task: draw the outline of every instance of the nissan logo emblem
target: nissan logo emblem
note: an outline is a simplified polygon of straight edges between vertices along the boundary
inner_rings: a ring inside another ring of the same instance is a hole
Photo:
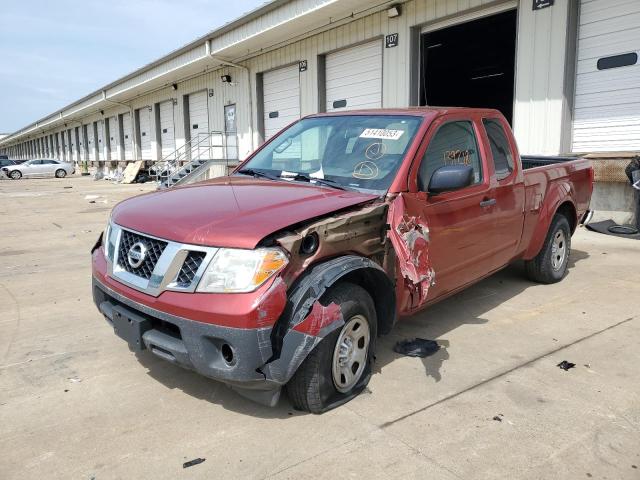
[[[145,244],[141,242],[137,242],[131,246],[127,254],[127,259],[129,264],[132,268],[136,269],[141,266],[145,259],[147,254],[148,249]]]

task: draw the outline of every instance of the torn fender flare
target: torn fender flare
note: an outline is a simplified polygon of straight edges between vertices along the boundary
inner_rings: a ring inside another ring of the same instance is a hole
[[[381,267],[370,259],[353,255],[333,259],[315,266],[290,290],[287,306],[272,331],[271,338],[274,355],[260,369],[267,379],[279,384],[286,384],[304,360],[320,341],[345,323],[338,305],[334,303],[325,306],[320,303],[321,298],[327,290],[341,279],[354,272],[373,269],[376,273],[381,273],[388,282],[387,286],[392,293],[395,287]],[[375,343],[372,338],[371,345],[373,349]]]

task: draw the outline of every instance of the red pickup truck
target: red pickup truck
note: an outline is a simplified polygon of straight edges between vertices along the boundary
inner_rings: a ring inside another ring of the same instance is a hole
[[[94,302],[120,337],[136,352],[146,349],[165,360],[223,382],[255,401],[275,406],[284,385],[295,408],[318,413],[348,401],[364,389],[371,375],[377,337],[389,332],[399,317],[412,314],[469,286],[519,259],[525,261],[527,274],[534,282],[558,283],[566,273],[572,235],[589,206],[594,174],[587,160],[521,158],[507,121],[495,110],[456,108],[418,108],[414,109],[362,111],[313,115],[295,122],[259,148],[229,176],[131,198],[114,207],[107,228],[92,251]]]

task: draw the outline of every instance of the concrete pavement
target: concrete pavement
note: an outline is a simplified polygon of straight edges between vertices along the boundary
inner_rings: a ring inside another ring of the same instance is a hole
[[[640,242],[605,236],[580,229],[574,237],[569,275],[560,285],[537,285],[525,280],[521,264],[513,266],[417,316],[405,320],[379,343],[377,370],[366,392],[346,405],[318,417],[293,411],[285,396],[273,410],[247,401],[221,384],[180,369],[147,354],[135,357],[100,316],[91,301],[89,251],[104,226],[110,209],[119,200],[152,189],[151,185],[118,185],[78,178],[0,182],[0,479],[53,478],[103,479],[120,478],[325,478],[534,479],[640,479]],[[445,348],[425,359],[402,357],[391,350],[397,340],[416,336],[437,339]],[[201,456],[205,462],[183,470],[182,463]],[[555,366],[564,359],[577,365],[567,372]]]

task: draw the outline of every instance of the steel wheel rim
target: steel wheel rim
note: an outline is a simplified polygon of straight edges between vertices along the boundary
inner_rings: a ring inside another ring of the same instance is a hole
[[[66,172],[63,170],[59,170],[56,172],[56,176],[59,178],[62,178],[66,176]]]
[[[10,175],[12,179],[19,179],[20,177],[20,176],[19,172],[15,172],[15,171],[10,174],[12,175]]]
[[[335,346],[332,362],[332,375],[335,389],[344,394],[354,387],[361,377],[367,362],[368,350],[370,342],[370,330],[368,321],[363,315],[355,315],[349,319],[342,329]]]
[[[551,259],[553,268],[556,272],[561,269],[565,261],[567,253],[567,247],[566,238],[565,234],[563,230],[559,230],[554,234],[554,239],[552,245],[552,255]]]

